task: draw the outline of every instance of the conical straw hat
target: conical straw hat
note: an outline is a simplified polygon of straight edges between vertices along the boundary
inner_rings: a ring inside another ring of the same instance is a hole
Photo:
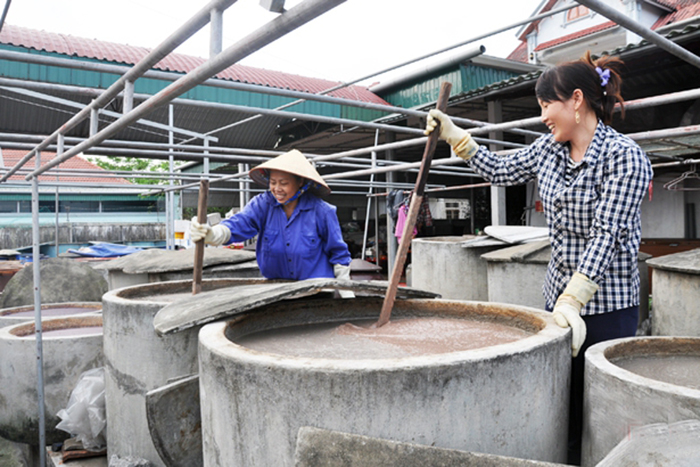
[[[282,154],[251,169],[249,173],[250,177],[258,184],[269,187],[269,170],[279,170],[299,176],[312,181],[315,185],[308,190],[321,196],[329,195],[331,190],[323,179],[313,166],[303,155],[300,151],[295,149],[283,154]]]

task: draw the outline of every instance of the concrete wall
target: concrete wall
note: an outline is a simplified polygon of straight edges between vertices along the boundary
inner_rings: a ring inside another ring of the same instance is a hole
[[[90,241],[101,241],[115,243],[131,241],[152,241],[165,239],[165,223],[131,224],[114,224],[72,223],[59,226],[59,243],[86,243]],[[14,249],[33,245],[32,226],[26,227],[5,227],[0,230],[0,244],[2,249]],[[40,243],[53,243],[55,239],[55,226],[40,226]]]

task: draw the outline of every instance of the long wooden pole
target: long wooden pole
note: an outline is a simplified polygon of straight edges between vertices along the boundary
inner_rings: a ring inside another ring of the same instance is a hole
[[[204,238],[195,243],[195,251],[193,273],[193,283],[192,294],[195,295],[201,291],[201,286],[203,269],[204,247],[205,249]],[[201,224],[207,223],[207,209],[208,203],[209,179],[201,179],[200,184],[198,203],[197,221]]]
[[[420,168],[411,200],[407,217],[401,238],[388,288],[382,307],[379,319],[375,326],[380,327],[388,322],[395,301],[398,285],[402,274],[408,251],[413,235],[413,231],[423,198],[428,175],[433,156],[439,137],[439,126],[430,135],[426,144]],[[436,106],[438,110],[445,112],[451,88],[451,83],[445,82],[441,86]]]

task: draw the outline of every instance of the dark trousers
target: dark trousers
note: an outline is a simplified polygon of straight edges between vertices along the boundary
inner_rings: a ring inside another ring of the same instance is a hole
[[[584,355],[587,348],[599,342],[619,338],[635,336],[638,323],[639,306],[635,306],[615,311],[601,314],[582,317],[586,325],[587,333],[585,341],[576,358],[572,359],[572,368],[570,394],[569,432],[569,456],[568,463],[580,466],[580,459],[583,413],[584,371]]]

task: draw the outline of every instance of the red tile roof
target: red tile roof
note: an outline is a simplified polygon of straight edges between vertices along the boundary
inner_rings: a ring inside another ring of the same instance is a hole
[[[527,63],[528,62],[527,49],[527,42],[521,42],[521,43],[506,59]]]
[[[37,50],[84,58],[88,58],[132,65],[136,63],[148,54],[150,50],[146,48],[77,37],[69,35],[36,30],[5,24],[0,33],[0,43]],[[317,93],[335,86],[340,82],[307,77],[276,71],[235,64],[218,74],[217,78],[253,84],[313,93]],[[179,54],[171,53],[158,63],[154,68],[159,70],[186,73],[207,61],[202,58]],[[351,86],[331,93],[330,95],[359,101],[386,104],[383,99],[361,86]]]
[[[696,0],[666,0],[662,2],[658,2],[675,9],[675,11],[667,15],[660,18],[651,28],[653,30],[666,25],[679,22],[700,15],[700,3]]]
[[[118,184],[131,185],[130,182],[122,178],[101,178],[88,176],[58,175],[58,181],[65,183],[84,183],[90,185]],[[69,170],[73,169],[88,170],[102,170],[98,166],[78,156],[75,156],[60,164],[55,168]],[[2,159],[5,168],[12,168],[30,151],[24,150],[6,149],[2,149]],[[55,153],[45,152],[41,152],[41,163],[43,164],[51,160],[55,157]],[[41,175],[38,177],[40,182],[53,182],[57,181],[56,175]],[[7,181],[24,181],[26,173],[19,173],[11,176]],[[35,158],[31,158],[23,167],[22,170],[33,170],[35,166]],[[1,163],[0,167],[4,167]]]
[[[611,28],[617,27],[617,23],[610,21],[589,28],[578,31],[574,33],[563,36],[556,39],[539,44],[534,51],[539,51],[564,43],[568,42]]]

